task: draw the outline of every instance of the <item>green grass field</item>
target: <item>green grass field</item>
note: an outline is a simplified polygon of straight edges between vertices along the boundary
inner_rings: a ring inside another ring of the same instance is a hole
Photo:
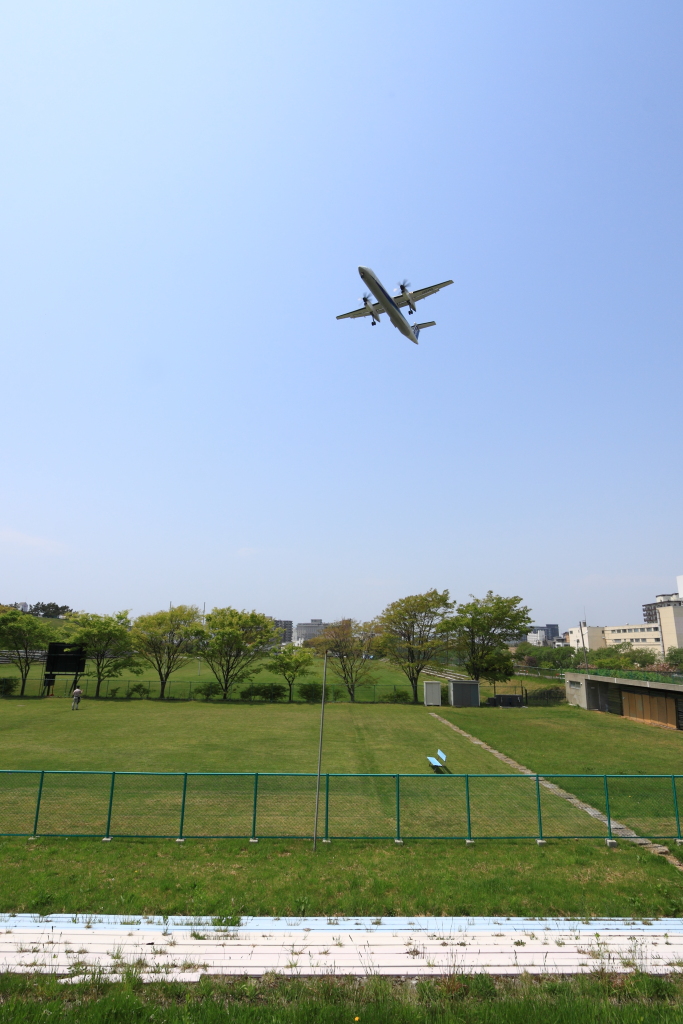
[[[101,770],[105,771],[304,772],[316,771],[320,709],[312,705],[231,704],[198,702],[120,701],[83,700],[78,712],[72,712],[69,700],[56,698],[38,701],[3,701],[0,707],[0,768]],[[440,747],[447,753],[453,772],[504,772],[502,763],[441,725],[422,706],[380,705],[353,706],[347,703],[329,705],[326,710],[323,770],[331,772],[428,772],[426,757]]]
[[[0,839],[0,909],[4,912],[60,912],[185,914],[192,915],[369,915],[480,915],[597,917],[604,916],[680,916],[683,912],[683,886],[680,873],[667,862],[626,844],[610,850],[598,841],[576,840],[553,841],[541,848],[532,841],[478,842],[472,847],[445,841],[407,842],[402,848],[390,842],[351,840],[320,844],[314,854],[310,840],[272,840],[251,844],[245,840],[189,840],[182,846],[171,840],[131,839],[104,844],[97,839]]]
[[[118,839],[102,845],[109,779],[101,776],[74,777],[46,776],[41,831],[72,831],[92,813],[92,838],[0,839],[0,909],[95,912],[425,914],[657,915],[683,912],[683,883],[674,866],[625,844],[610,851],[598,840],[559,840],[539,849],[532,840],[488,842],[483,839],[468,850],[462,842],[419,840],[398,848],[389,840],[341,839],[312,853],[310,840],[269,839],[253,845],[238,839],[189,838],[184,846],[156,838]],[[3,701],[0,722],[0,767],[165,772],[313,772],[316,766],[319,711],[309,705],[226,705],[200,702],[85,701],[76,713],[66,700]],[[453,772],[498,776],[511,772],[505,764],[440,723],[424,707],[336,704],[327,709],[323,772],[407,773],[400,784],[404,835],[463,835],[462,779],[443,776],[407,777],[426,770],[425,755],[443,749]],[[623,769],[624,735],[639,755],[641,770],[659,766],[680,748],[678,734],[562,707],[530,710],[440,709],[441,714],[539,771],[564,769],[588,750],[598,757],[597,770]],[[525,776],[508,779],[470,780],[475,835],[536,835],[535,783]],[[125,832],[126,817],[144,824],[141,835],[175,834],[182,779],[138,776],[122,778],[114,809],[112,833]],[[369,788],[332,790],[331,821],[345,836],[393,835],[394,780],[368,779]],[[214,791],[189,789],[186,835],[248,835],[252,804],[253,775],[240,799],[219,780]],[[264,781],[259,803],[259,835],[284,835],[297,815],[297,835],[312,834],[313,779]],[[596,835],[594,819],[551,794],[542,793],[545,834]],[[239,831],[197,831],[202,803],[209,796],[220,807],[241,806],[245,817]],[[0,809],[6,815],[17,812],[18,792],[6,787]],[[36,795],[27,789],[26,810],[31,823]],[[36,788],[36,776],[23,776]]]
[[[533,770],[543,773],[634,774],[671,774],[683,772],[683,732],[653,726],[612,715],[590,712],[568,705],[547,708],[503,709],[499,708],[461,709],[442,708],[442,716]]]
[[[44,1024],[47,1020],[70,1024],[220,1024],[231,1021],[241,1024],[454,1024],[638,1024],[679,1024],[682,1018],[683,986],[680,976],[662,977],[635,974],[626,976],[526,977],[511,979],[458,975],[413,983],[370,976],[366,979],[327,978],[314,980],[290,979],[272,976],[261,979],[206,977],[196,985],[162,982],[144,986],[133,981],[116,985],[95,980],[75,985],[61,985],[54,979],[42,976],[0,976],[0,1022],[10,1024]]]

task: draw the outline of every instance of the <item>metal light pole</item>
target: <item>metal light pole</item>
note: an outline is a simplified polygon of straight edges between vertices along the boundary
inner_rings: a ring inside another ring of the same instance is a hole
[[[318,829],[319,807],[322,751],[324,718],[326,681],[327,659],[328,655],[326,650],[324,658],[321,709],[319,743],[319,748],[317,774],[315,811],[314,832],[313,840],[314,846],[314,852],[317,848],[317,835]]]

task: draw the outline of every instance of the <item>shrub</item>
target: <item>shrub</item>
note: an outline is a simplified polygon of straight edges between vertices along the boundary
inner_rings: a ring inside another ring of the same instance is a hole
[[[298,694],[303,700],[309,703],[317,703],[321,701],[322,697],[322,684],[317,682],[307,682],[299,685]]]
[[[0,697],[11,697],[19,684],[19,680],[13,677],[0,677]]]
[[[110,688],[108,695],[111,698],[116,698],[117,694],[119,691],[120,687],[116,686],[118,687]]]
[[[528,705],[539,704],[545,705],[562,703],[566,698],[565,688],[561,686],[550,686],[528,692]]]
[[[412,704],[413,702],[410,693],[406,690],[398,690],[380,697],[379,702],[397,704]]]
[[[212,697],[222,694],[223,690],[222,686],[217,681],[213,680],[214,681],[208,681],[194,688],[193,693],[204,697],[205,701],[207,701]]]
[[[141,698],[149,697],[149,689],[144,684],[140,682],[133,685],[130,689],[127,696],[130,698],[135,695]]]
[[[266,683],[259,686],[259,694],[264,700],[271,701],[281,701],[287,694],[287,687],[281,684],[275,683]]]
[[[277,701],[282,700],[287,693],[287,688],[281,684],[273,683],[268,683],[264,684],[252,684],[241,691],[242,698],[251,700],[255,697],[259,697],[266,701]]]

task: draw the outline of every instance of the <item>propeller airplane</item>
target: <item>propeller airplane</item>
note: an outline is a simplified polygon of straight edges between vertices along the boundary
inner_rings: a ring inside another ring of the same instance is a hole
[[[416,344],[421,330],[435,325],[435,320],[413,325],[404,317],[400,307],[408,306],[408,316],[416,312],[415,303],[453,283],[452,279],[429,287],[411,291],[409,283],[405,280],[399,284],[400,294],[392,298],[372,270],[367,267],[360,266],[357,271],[369,291],[362,296],[363,307],[338,316],[337,319],[352,318],[370,316],[372,326],[379,322],[381,313],[386,313],[393,324],[403,335]],[[373,303],[370,291],[377,301]]]

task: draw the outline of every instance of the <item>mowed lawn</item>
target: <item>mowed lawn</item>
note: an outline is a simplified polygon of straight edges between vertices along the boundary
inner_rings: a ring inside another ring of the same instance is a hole
[[[0,769],[57,769],[115,771],[210,772],[313,772],[317,767],[320,710],[315,706],[300,704],[217,704],[203,702],[109,701],[83,700],[80,709],[72,712],[70,701],[57,699],[0,702]],[[326,708],[323,767],[326,772],[373,773],[394,772],[429,773],[426,757],[442,748],[454,773],[508,772],[502,763],[440,724],[421,706],[331,704]]]
[[[182,804],[186,836],[242,836],[254,833],[263,837],[311,834],[315,778],[273,777],[267,773],[314,773],[318,762],[319,708],[306,705],[231,705],[148,701],[122,702],[84,700],[79,711],[71,711],[69,700],[54,699],[39,701],[7,701],[0,726],[0,769],[29,769],[36,774],[0,775],[0,833],[24,834],[32,829],[39,785],[41,789],[39,834],[105,835],[110,782],[105,775],[47,775],[43,786],[36,770],[96,772],[259,773],[257,823],[252,822],[256,780],[248,776],[190,778],[184,802],[182,776],[118,776],[109,822],[112,835],[177,836]],[[400,825],[402,835],[429,837],[467,836],[469,827],[476,836],[536,836],[539,830],[534,780],[512,772],[515,778],[473,778],[469,785],[469,815],[464,775],[511,775],[509,767],[443,724],[422,706],[330,704],[326,712],[323,772],[359,774],[363,778],[331,780],[323,815],[331,836],[394,836]],[[585,813],[544,791],[541,798],[548,835],[602,836],[604,829]],[[426,759],[442,749],[453,777],[433,775]],[[399,816],[394,773],[401,773]]]
[[[652,838],[671,839],[682,834],[680,817],[683,806],[683,777],[674,780],[671,776],[683,775],[683,733],[633,721],[617,716],[562,705],[550,708],[500,709],[443,709],[442,716],[534,771],[549,777],[555,773],[580,776],[584,774],[593,778],[562,778],[556,780],[562,787],[606,813],[607,803],[603,775],[614,776],[607,781],[611,817],[634,828],[638,834]]]
[[[529,768],[540,773],[633,774],[683,774],[683,732],[645,724],[614,715],[588,711],[568,705],[545,708],[495,708],[441,709],[442,716]]]

